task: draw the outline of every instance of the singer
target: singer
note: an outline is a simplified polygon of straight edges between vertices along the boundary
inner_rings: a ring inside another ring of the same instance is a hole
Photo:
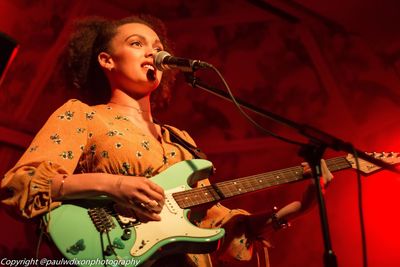
[[[308,208],[308,203],[293,202],[280,211],[254,215],[242,209],[228,209],[218,202],[192,211],[188,218],[196,227],[178,216],[177,223],[169,223],[180,209],[168,202],[170,197],[168,185],[182,173],[180,167],[183,161],[202,162],[205,157],[187,132],[154,120],[152,113],[152,108],[164,108],[170,96],[169,91],[173,77],[170,71],[160,71],[154,58],[161,51],[170,52],[163,22],[151,16],[135,16],[113,21],[95,17],[79,21],[67,47],[68,60],[65,65],[68,76],[67,83],[85,92],[84,100],[69,100],[52,114],[18,162],[5,176],[1,184],[2,191],[8,194],[3,202],[12,207],[24,218],[45,218],[44,231],[49,231],[51,239],[61,253],[53,258],[115,260],[125,259],[154,266],[230,266],[242,262],[245,267],[251,259],[257,257],[260,266],[269,266],[267,249],[268,243],[262,233],[273,225],[278,226],[285,215],[293,215]],[[210,181],[205,177],[195,182],[194,186],[201,187],[209,185]],[[214,228],[222,228],[226,230],[208,231],[213,237],[195,237]],[[326,182],[332,179],[329,170],[324,166]],[[176,234],[181,224],[191,230],[182,229],[182,234]],[[173,65],[161,58],[160,66]],[[313,193],[306,191],[304,199],[310,199]],[[133,243],[137,244],[137,251],[131,251]],[[168,170],[174,170],[174,175],[168,176]],[[174,239],[181,239],[181,243],[175,244]],[[310,171],[306,163],[304,172]]]

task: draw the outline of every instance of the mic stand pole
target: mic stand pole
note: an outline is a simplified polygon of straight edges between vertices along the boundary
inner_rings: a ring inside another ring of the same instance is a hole
[[[324,263],[326,267],[337,267],[337,262],[336,257],[331,245],[327,215],[324,199],[320,182],[321,172],[320,162],[325,149],[328,147],[338,151],[344,151],[359,157],[369,162],[388,170],[398,173],[400,172],[389,164],[376,159],[353,147],[353,145],[315,128],[303,124],[301,125],[290,120],[268,111],[262,109],[236,98],[236,102],[241,106],[255,113],[297,130],[301,134],[309,139],[309,144],[305,145],[300,148],[299,155],[303,157],[310,165],[317,190],[317,197],[319,208],[324,244]],[[207,85],[195,76],[193,72],[185,72],[184,74],[187,82],[194,88],[199,88],[218,96],[226,100],[233,102],[231,96],[226,92],[216,88]]]
[[[311,144],[304,145],[300,148],[299,155],[303,157],[309,164],[311,168],[313,181],[316,188],[316,194],[319,209],[320,219],[324,244],[324,253],[323,258],[324,262],[324,266],[329,267],[337,267],[337,261],[336,256],[333,250],[330,237],[328,220],[324,197],[322,187],[320,181],[322,175],[321,166],[320,161],[321,163],[322,156],[326,148],[326,146],[320,143],[311,141]]]

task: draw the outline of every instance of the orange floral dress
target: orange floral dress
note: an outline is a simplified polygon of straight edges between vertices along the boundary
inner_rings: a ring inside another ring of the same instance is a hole
[[[173,142],[167,127],[162,126],[162,138],[158,140],[152,136],[147,135],[127,117],[106,105],[89,106],[78,100],[73,100],[67,102],[55,111],[35,137],[31,144],[15,166],[7,172],[1,183],[2,191],[7,193],[7,197],[3,199],[3,203],[16,208],[23,217],[30,218],[43,214],[61,205],[59,201],[51,201],[50,189],[51,179],[57,174],[90,173],[99,172],[131,176],[140,176],[151,177],[163,171],[175,163],[193,158],[192,154],[179,144]],[[222,262],[230,261],[248,260],[252,257],[253,245],[246,237],[245,233],[239,233],[229,240],[229,244],[225,245],[223,255],[217,254],[222,260],[214,260],[214,266],[229,266]],[[239,215],[246,216],[248,212],[241,210],[230,210],[218,203],[210,208],[198,225],[205,228],[224,227],[231,219]],[[185,266],[212,266],[209,255],[199,254],[185,256]],[[194,145],[194,141],[186,132],[173,128],[181,138]],[[166,262],[159,261],[159,266],[167,266]],[[199,182],[199,186],[207,184],[208,180]]]

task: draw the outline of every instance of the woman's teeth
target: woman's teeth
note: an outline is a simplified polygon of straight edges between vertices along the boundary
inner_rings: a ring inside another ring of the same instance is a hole
[[[146,64],[142,67],[149,69],[153,71],[155,70],[154,66],[147,64]]]

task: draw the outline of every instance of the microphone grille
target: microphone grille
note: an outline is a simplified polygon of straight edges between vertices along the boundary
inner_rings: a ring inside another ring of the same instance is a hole
[[[159,51],[154,57],[154,63],[156,68],[161,71],[163,71],[168,68],[164,66],[163,61],[166,57],[170,57],[171,56],[168,52],[164,51]]]

